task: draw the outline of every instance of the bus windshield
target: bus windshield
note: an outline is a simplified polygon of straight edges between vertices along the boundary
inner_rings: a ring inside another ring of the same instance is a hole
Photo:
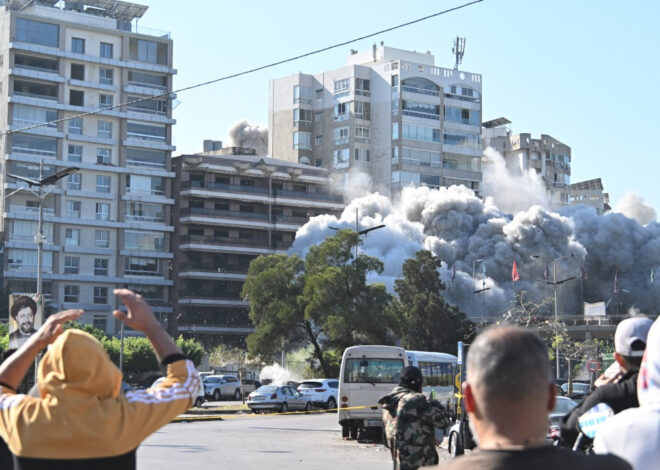
[[[356,358],[354,359],[347,359],[345,363],[344,380],[345,383],[391,383],[393,384],[398,383],[400,374],[405,364],[402,359]]]

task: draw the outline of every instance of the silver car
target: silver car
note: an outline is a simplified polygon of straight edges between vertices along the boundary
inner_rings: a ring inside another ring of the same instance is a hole
[[[285,412],[291,410],[300,410],[309,411],[312,407],[312,402],[297,391],[294,387],[286,385],[279,386],[275,385],[264,385],[248,395],[247,405],[253,412],[257,413],[261,411],[276,411]]]

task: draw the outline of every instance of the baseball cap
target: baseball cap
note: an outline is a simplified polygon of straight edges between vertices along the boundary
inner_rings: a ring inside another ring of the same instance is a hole
[[[421,391],[423,378],[422,374],[420,369],[414,366],[409,366],[402,369],[400,377],[399,384],[406,386],[412,389],[417,391]]]
[[[640,341],[646,345],[648,333],[653,321],[649,318],[643,315],[638,315],[625,319],[619,323],[616,329],[614,340],[615,346],[615,351],[619,354],[630,357],[642,357],[645,349],[633,348],[633,343]]]

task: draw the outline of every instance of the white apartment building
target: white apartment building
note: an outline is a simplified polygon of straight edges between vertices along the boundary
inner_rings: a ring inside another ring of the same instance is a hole
[[[38,199],[28,191],[13,192],[26,185],[7,175],[12,174],[38,179],[40,162],[45,176],[71,166],[81,170],[59,181],[44,201],[45,240],[42,269],[46,302],[54,309],[83,308],[87,312],[82,320],[113,334],[116,326],[110,312],[118,306],[112,291],[114,287],[127,287],[142,293],[160,315],[172,312],[169,302],[172,225],[169,220],[174,201],[171,196],[171,151],[172,120],[170,103],[173,95],[159,96],[172,90],[172,42],[168,33],[138,30],[136,24],[148,7],[127,2],[104,0],[6,0],[0,3],[0,130],[8,132],[0,142],[2,190],[0,228],[4,235],[4,256],[2,271],[7,289],[15,293],[36,293]],[[52,122],[105,108],[100,112],[59,122]],[[120,107],[112,106],[157,96],[159,97]]]
[[[337,180],[338,190],[351,186],[351,177],[358,172],[370,175],[374,189],[392,197],[405,185],[426,185],[434,187],[464,184],[479,193],[481,178],[481,75],[435,66],[435,58],[430,52],[421,53],[374,45],[372,50],[362,52],[352,51],[344,67],[312,75],[300,73],[270,81],[269,120],[269,154],[294,162],[329,168]]]

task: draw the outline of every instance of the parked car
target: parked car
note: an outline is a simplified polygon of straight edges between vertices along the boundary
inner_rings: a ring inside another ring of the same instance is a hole
[[[312,379],[308,380],[304,380],[297,388],[298,392],[311,401],[313,405],[328,409],[336,409],[337,405],[338,389],[339,383],[337,379]]]
[[[551,441],[555,441],[559,438],[560,426],[562,418],[577,406],[577,402],[565,396],[557,396],[554,408],[549,414],[549,430],[546,438]]]
[[[211,397],[214,401],[218,401],[224,398],[233,398],[236,400],[241,400],[241,385],[238,378],[233,375],[209,375],[203,378],[204,393],[207,397]]]
[[[200,382],[200,384],[195,399],[193,403],[193,407],[200,407],[205,402],[204,389]],[[152,388],[163,382],[165,379],[165,377],[160,377],[148,388]]]
[[[246,403],[252,412],[268,411],[266,410],[285,412],[289,410],[300,410],[309,411],[312,407],[312,402],[291,386],[287,385],[278,386],[276,385],[264,385],[250,394]]]
[[[569,396],[568,391],[568,383],[562,384],[561,388],[563,389],[565,395],[572,399],[580,399],[590,392],[590,386],[588,383],[580,382],[572,382],[572,392]]]

